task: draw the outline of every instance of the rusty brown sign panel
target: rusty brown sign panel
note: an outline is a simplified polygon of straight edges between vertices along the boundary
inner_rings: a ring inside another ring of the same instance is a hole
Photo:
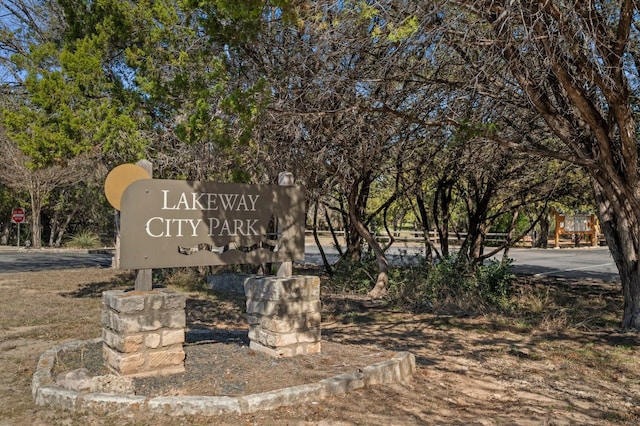
[[[305,204],[302,189],[297,186],[255,185],[152,179],[135,181],[125,189],[121,199],[121,243],[120,266],[125,269],[144,269],[189,266],[240,264],[256,264],[304,259],[304,236]]]

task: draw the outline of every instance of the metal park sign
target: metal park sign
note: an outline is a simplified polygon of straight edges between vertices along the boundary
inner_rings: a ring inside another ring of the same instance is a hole
[[[127,269],[145,269],[170,267],[282,262],[304,258],[304,236],[305,202],[301,188],[296,186],[236,184],[152,179],[140,179],[129,184],[122,194],[120,201],[121,220],[120,229],[121,238],[120,267]]]

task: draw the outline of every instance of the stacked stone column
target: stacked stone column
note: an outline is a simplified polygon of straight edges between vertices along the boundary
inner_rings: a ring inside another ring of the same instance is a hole
[[[308,276],[294,276],[285,278],[279,277],[253,277],[247,278],[244,285],[247,298],[247,311],[249,327],[250,348],[277,357],[287,357],[317,353],[321,351],[321,318],[320,281],[318,277]]]
[[[136,377],[140,377],[179,373],[185,371],[184,364],[185,354],[184,349],[186,317],[185,312],[186,301],[185,296],[177,292],[165,289],[155,289],[151,291],[131,291],[127,292],[118,290],[104,292],[102,317],[103,333],[103,355],[106,366],[115,374]]]

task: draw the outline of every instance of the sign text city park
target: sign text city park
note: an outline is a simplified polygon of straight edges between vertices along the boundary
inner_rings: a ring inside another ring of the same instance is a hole
[[[304,200],[301,188],[293,186],[233,184],[152,179],[142,179],[134,182],[127,187],[121,198],[121,267],[131,269],[231,264],[236,263],[261,263],[301,259],[304,255]]]

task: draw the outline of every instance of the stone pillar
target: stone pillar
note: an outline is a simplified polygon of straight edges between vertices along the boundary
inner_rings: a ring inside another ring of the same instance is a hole
[[[270,355],[274,357],[287,357],[317,353],[321,351],[321,318],[320,281],[318,277],[310,276],[295,276],[287,278],[279,277],[251,277],[246,280],[244,285],[247,298],[247,309],[249,329],[250,348]]]
[[[185,370],[184,364],[185,354],[183,347],[185,336],[186,317],[185,312],[186,300],[184,295],[167,289],[155,289],[147,292],[114,290],[104,292],[102,317],[103,333],[103,355],[106,366],[115,374],[134,377],[140,377],[179,373]]]

